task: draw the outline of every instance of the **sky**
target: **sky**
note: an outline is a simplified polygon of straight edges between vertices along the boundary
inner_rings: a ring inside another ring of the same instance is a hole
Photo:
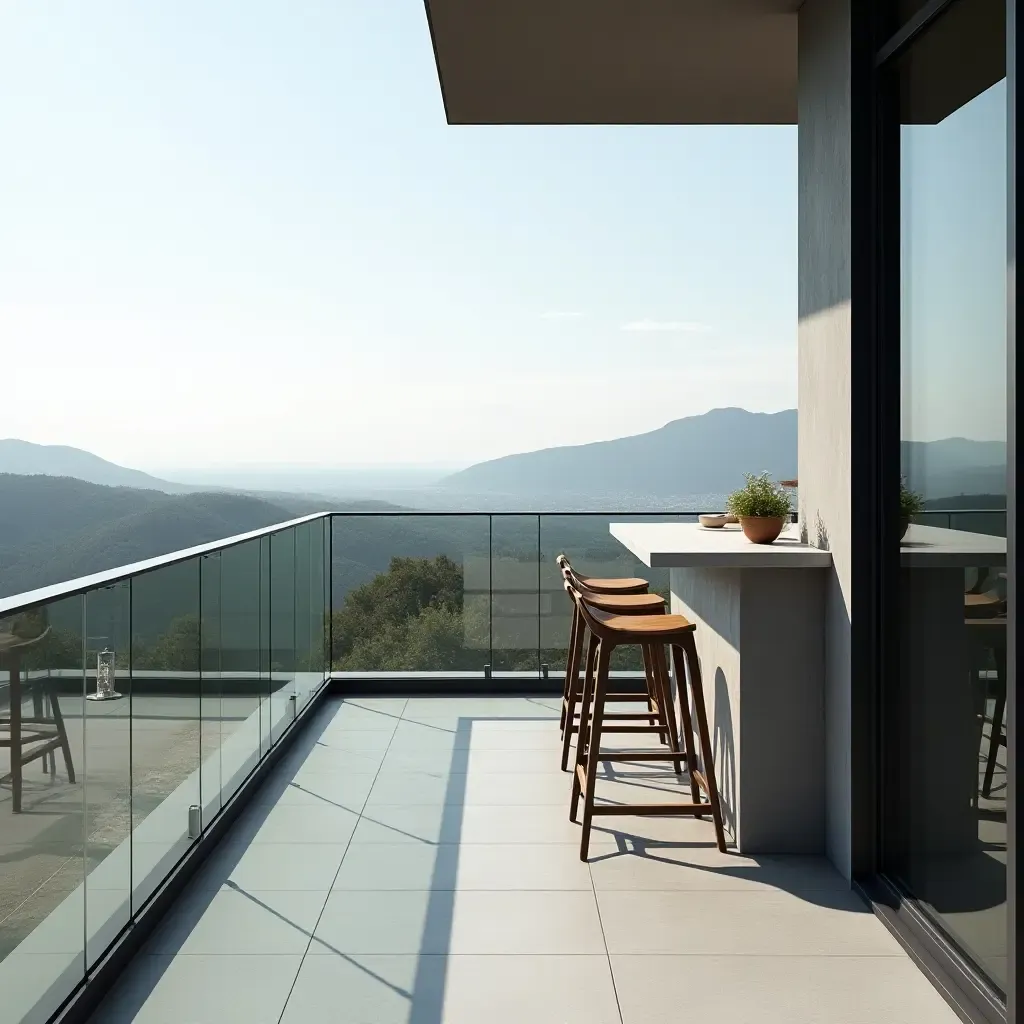
[[[623,436],[726,404],[771,412],[796,405],[796,132],[794,127],[452,127],[445,120],[422,0],[245,1],[57,0],[0,5],[0,346],[9,376],[0,405],[0,435],[79,447],[142,469],[241,465],[463,464],[516,451]]]
[[[901,246],[902,292],[901,403],[903,437],[919,441],[959,435],[980,440],[1006,440],[1006,122],[1006,79],[977,94],[937,124],[906,124],[901,129]]]

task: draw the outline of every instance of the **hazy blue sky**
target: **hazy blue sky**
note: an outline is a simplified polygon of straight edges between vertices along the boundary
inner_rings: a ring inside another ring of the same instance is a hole
[[[986,440],[1006,440],[1006,93],[1005,80],[979,94],[936,125],[906,125],[901,131],[902,189],[902,402],[903,436],[921,441],[957,435]]]
[[[0,12],[0,322],[7,373],[0,413],[0,435],[74,445],[142,467],[239,463],[467,462],[516,450],[618,436],[727,403],[774,411],[796,402],[796,136],[794,128],[458,128],[445,125],[422,0],[332,0],[321,2],[72,1],[5,4]]]

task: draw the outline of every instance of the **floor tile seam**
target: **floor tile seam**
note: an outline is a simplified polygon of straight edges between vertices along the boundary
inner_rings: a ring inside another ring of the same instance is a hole
[[[894,962],[905,959],[912,964],[909,956],[901,950],[893,953],[808,953],[725,951],[718,952],[670,951],[611,951],[611,957],[680,957],[721,959],[726,958],[751,958],[781,960],[785,959],[796,960],[865,960]]]
[[[591,883],[591,891],[593,895],[595,909],[605,950],[605,956],[620,1024],[624,1024],[624,1019],[620,997],[611,958],[611,951],[609,947],[593,872],[592,862],[587,861],[587,870]]]
[[[290,985],[278,1018],[278,1024],[281,1024],[287,1009],[288,1004],[292,996],[306,956],[310,955],[310,950],[332,892],[343,862],[352,843],[352,839],[359,822],[362,818],[362,812],[379,775],[383,760],[386,756],[398,727],[401,718],[397,719],[386,749],[365,797],[361,805],[355,822],[346,842],[338,845],[344,845],[344,849],[330,886],[327,891],[327,896],[311,929],[305,950],[302,954],[297,967],[295,975]]]

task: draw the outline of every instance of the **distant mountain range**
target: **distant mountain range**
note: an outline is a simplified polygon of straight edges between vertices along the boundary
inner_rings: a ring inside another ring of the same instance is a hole
[[[657,430],[622,438],[506,456],[469,467],[444,479],[444,485],[454,490],[541,494],[568,493],[602,495],[632,494],[669,495],[725,494],[743,483],[743,473],[767,471],[779,478],[795,477],[797,470],[797,410],[769,414],[748,412],[737,408],[725,408],[671,422]]]
[[[654,431],[617,439],[512,455],[480,463],[445,478],[443,486],[453,491],[521,495],[587,494],[608,497],[635,495],[672,499],[681,495],[724,495],[743,484],[744,473],[767,471],[779,480],[797,476],[797,411],[792,409],[770,414],[749,412],[738,408],[724,408],[670,422]],[[1006,443],[953,438],[926,442],[903,442],[903,464],[909,467],[908,484],[927,498],[1005,492]]]
[[[163,480],[141,471],[120,466],[84,450],[66,446],[37,444],[18,439],[0,439],[0,473],[68,477],[96,484],[160,491],[170,494],[188,493],[203,490],[202,487]]]

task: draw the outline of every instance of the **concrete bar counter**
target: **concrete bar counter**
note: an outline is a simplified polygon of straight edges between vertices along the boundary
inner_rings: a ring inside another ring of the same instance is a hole
[[[726,825],[741,853],[823,853],[825,831],[824,738],[824,571],[832,565],[830,552],[801,543],[792,524],[771,546],[749,543],[738,526],[710,529],[694,524],[647,523],[613,523],[610,533],[647,566],[670,569],[671,609],[696,623],[696,644],[702,672],[718,780]]]

